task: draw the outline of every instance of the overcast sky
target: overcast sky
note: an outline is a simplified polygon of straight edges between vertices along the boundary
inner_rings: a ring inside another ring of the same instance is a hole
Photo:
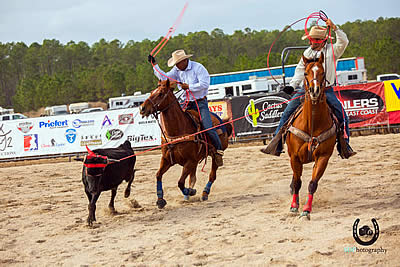
[[[205,30],[209,32],[216,28],[222,29],[226,34],[230,34],[237,30],[242,30],[247,27],[256,30],[281,30],[285,26],[322,9],[337,24],[342,24],[349,21],[362,20],[375,20],[380,17],[399,17],[400,0],[346,0],[312,1],[286,0],[192,0],[67,0],[0,0],[0,43],[21,41],[28,45],[34,42],[42,43],[44,39],[56,39],[65,44],[71,40],[76,42],[84,41],[91,45],[103,38],[109,41],[117,39],[124,43],[130,40],[139,41],[146,39],[155,40],[165,35],[176,19],[187,1],[188,7],[175,34],[193,32]],[[295,29],[299,29],[304,26],[304,21],[296,25]]]

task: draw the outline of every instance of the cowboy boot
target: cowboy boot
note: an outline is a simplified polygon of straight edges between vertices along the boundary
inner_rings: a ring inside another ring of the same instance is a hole
[[[345,139],[343,133],[343,131],[340,131],[338,138],[338,147],[339,155],[340,155],[342,159],[347,159],[356,154],[356,152],[350,147],[348,139]]]
[[[357,154],[357,152],[353,151],[353,150],[350,146],[348,142],[347,141],[345,146],[344,153],[344,158],[347,159]]]

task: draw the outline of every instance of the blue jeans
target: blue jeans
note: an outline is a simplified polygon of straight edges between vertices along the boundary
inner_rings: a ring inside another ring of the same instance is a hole
[[[203,128],[206,129],[213,127],[212,122],[211,115],[208,107],[208,103],[207,99],[200,99],[202,100],[197,100],[197,106],[194,101],[190,101],[187,107],[187,109],[198,111],[198,109],[199,108],[202,121]],[[208,129],[207,133],[210,138],[212,143],[217,150],[222,150],[222,145],[219,137],[215,129],[216,128],[209,130]]]
[[[345,130],[349,139],[350,133],[349,128],[348,117],[341,104],[334,93],[332,86],[325,91],[325,92],[328,105],[331,107],[340,124],[342,124],[344,117],[345,125]],[[301,103],[299,96],[303,96],[305,94],[305,90],[301,89],[294,95],[285,110],[280,120],[280,122],[274,134],[275,136],[291,115],[297,108]],[[348,138],[346,141],[348,142]]]

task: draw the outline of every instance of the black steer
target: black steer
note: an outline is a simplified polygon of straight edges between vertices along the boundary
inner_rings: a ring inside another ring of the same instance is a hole
[[[102,191],[106,191],[111,190],[111,199],[109,203],[109,209],[115,213],[114,202],[118,187],[124,179],[128,183],[124,193],[125,198],[129,197],[131,184],[134,179],[136,156],[130,157],[120,161],[119,160],[126,157],[134,155],[134,152],[129,141],[126,141],[117,148],[102,149],[98,149],[91,151],[88,149],[88,155],[83,160],[82,180],[84,185],[84,189],[89,201],[88,209],[89,213],[87,220],[88,225],[91,226],[96,219],[95,213],[96,207],[96,203]]]

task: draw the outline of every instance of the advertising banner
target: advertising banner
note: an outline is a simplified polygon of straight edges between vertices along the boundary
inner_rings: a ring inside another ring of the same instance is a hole
[[[357,84],[345,86],[335,87],[335,93],[339,100],[342,104],[349,118],[349,124],[350,128],[360,127],[364,127],[388,124],[389,122],[389,116],[386,111],[384,91],[384,84],[380,82]]]
[[[395,80],[385,81],[384,84],[386,107],[388,112],[396,111],[400,111],[400,78],[399,80]]]
[[[86,145],[91,149],[116,147],[129,139],[133,148],[137,147],[156,146],[161,144],[161,132],[155,119],[151,117],[147,118],[142,118],[137,108],[119,110],[80,114],[33,118],[20,120],[6,121],[0,121],[0,158],[10,158],[48,155],[66,153],[73,153],[86,151]]]
[[[237,137],[267,134],[273,133],[278,125],[283,112],[287,105],[287,103],[282,103],[288,100],[288,96],[284,93],[273,94],[260,96],[261,95],[245,96],[232,98],[231,102],[232,114],[232,120],[245,116],[245,117],[234,122],[234,129]]]
[[[208,104],[210,112],[212,112],[216,114],[223,120],[228,120],[230,119],[230,115],[228,109],[228,102],[226,101],[209,101]]]

